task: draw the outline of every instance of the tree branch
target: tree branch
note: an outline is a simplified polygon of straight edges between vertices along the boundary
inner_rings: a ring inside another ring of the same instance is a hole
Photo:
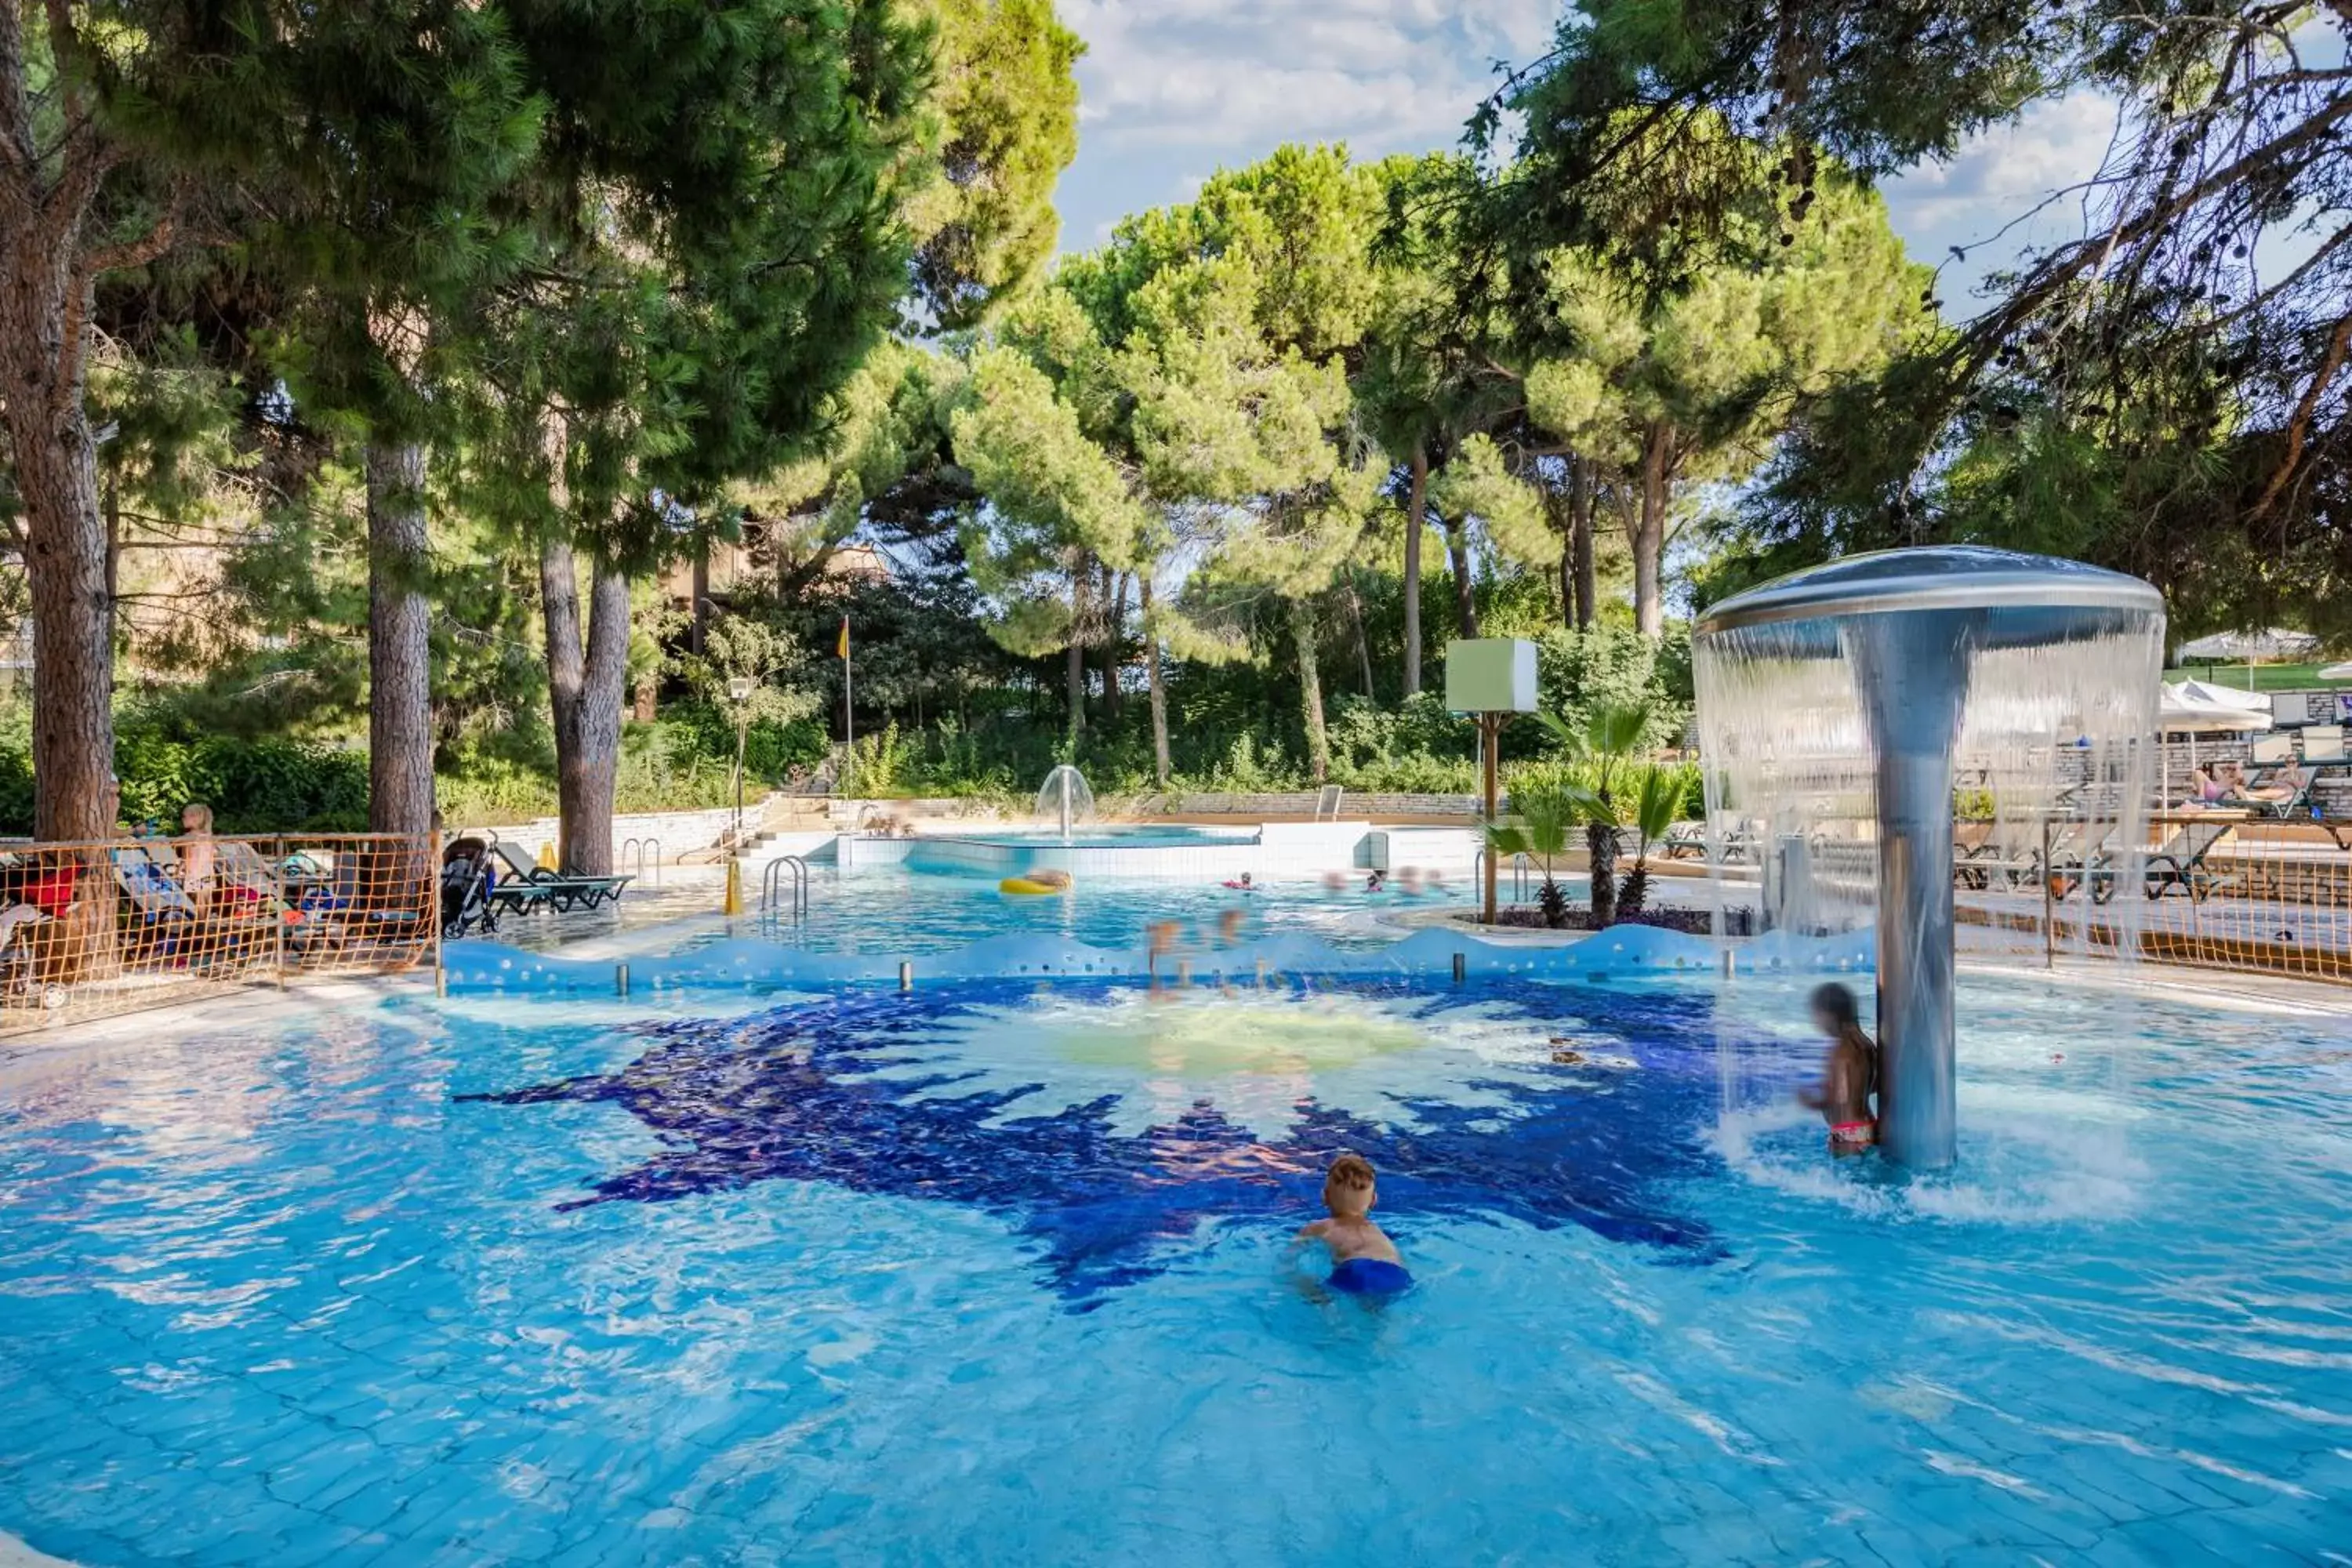
[[[10,215],[11,222],[21,222],[29,216],[31,185],[37,161],[32,109],[26,93],[24,44],[21,11],[14,0],[0,5],[0,181],[11,205],[26,211]]]
[[[2337,320],[2325,358],[2296,406],[2287,426],[2285,454],[2251,512],[2255,519],[2266,515],[2283,493],[2300,465],[2312,418],[2324,394],[2343,365],[2348,351],[2352,351],[2352,311]]]
[[[1982,318],[1962,335],[1961,342],[1979,353],[2002,339],[2116,247],[2138,241],[2218,191],[2229,188],[2297,148],[2332,137],[2336,126],[2352,113],[2352,95],[2346,96],[2290,132],[2240,158],[2119,226],[2107,237],[2075,242],[2058,257],[2045,261],[2003,308]]]

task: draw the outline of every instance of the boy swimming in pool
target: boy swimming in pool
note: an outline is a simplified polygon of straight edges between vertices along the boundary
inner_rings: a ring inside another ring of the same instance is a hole
[[[1412,1283],[1391,1240],[1368,1218],[1376,1198],[1373,1167],[1362,1156],[1346,1152],[1336,1158],[1327,1174],[1322,1195],[1331,1217],[1305,1226],[1298,1234],[1301,1239],[1321,1240],[1330,1251],[1335,1266],[1327,1282],[1335,1289],[1363,1295],[1389,1295],[1404,1291]]]

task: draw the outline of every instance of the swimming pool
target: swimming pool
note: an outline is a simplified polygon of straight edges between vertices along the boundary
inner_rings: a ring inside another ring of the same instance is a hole
[[[1432,895],[1366,894],[1355,877],[1336,891],[1311,879],[1268,881],[1246,892],[1210,879],[1186,883],[1096,878],[1082,879],[1068,893],[1052,896],[1006,895],[988,878],[898,867],[881,867],[844,872],[820,866],[811,868],[811,918],[803,924],[777,921],[746,922],[745,931],[815,952],[892,955],[943,952],[993,936],[1014,932],[1073,940],[1101,948],[1139,947],[1150,924],[1173,920],[1193,944],[1221,939],[1220,924],[1229,911],[1238,914],[1244,939],[1273,931],[1318,936],[1339,945],[1368,946],[1394,942],[1405,929],[1396,921],[1449,900],[1467,905],[1469,889],[1456,887],[1444,901]]]
[[[1791,988],[1740,984],[1336,985],[1150,1002],[1131,987],[1000,983],[730,1002],[727,1016],[478,998],[307,1015],[277,1029],[150,1039],[18,1083],[0,1123],[0,1529],[83,1563],[539,1562],[1368,1563],[1885,1560],[1888,1563],[2310,1559],[2344,1542],[2352,1431],[2352,1030],[2341,1020],[2228,1014],[1980,980],[1962,992],[1963,1170],[1907,1185],[1821,1156],[1819,1131],[1775,1093],[1724,1118],[1722,1046],[1746,1085],[1784,1091],[1806,1068]],[[1336,1147],[1367,1152],[1418,1289],[1383,1311],[1322,1298],[1287,1245]],[[1555,1034],[1587,1059],[1556,1066]]]
[[[1259,836],[1255,828],[1216,828],[1181,825],[1150,825],[1088,824],[1076,827],[1066,838],[1055,827],[1001,826],[939,833],[936,837],[964,842],[1026,848],[1046,847],[1098,848],[1133,847],[1236,845],[1255,842]],[[929,839],[917,839],[919,847]]]

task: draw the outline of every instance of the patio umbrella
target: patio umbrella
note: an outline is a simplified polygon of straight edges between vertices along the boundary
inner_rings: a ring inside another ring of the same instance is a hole
[[[2249,705],[2253,694],[2191,680],[2161,684],[2158,729],[2165,733],[2186,733],[2189,738],[2189,759],[2192,769],[2197,764],[2196,738],[2199,733],[2231,733],[2270,730],[2274,725],[2270,713]]]
[[[2252,667],[2258,659],[2284,660],[2305,656],[2319,645],[2317,636],[2286,628],[2274,627],[2258,630],[2218,633],[2180,645],[2177,656],[2178,663],[2203,662],[2209,665],[2242,662],[2248,666],[2249,686],[2252,684]]]
[[[2238,631],[2215,634],[2183,644],[2178,651],[2181,660],[2215,663],[2291,658],[2308,652],[2318,645],[2319,638],[2312,634],[2276,627],[2254,631]]]

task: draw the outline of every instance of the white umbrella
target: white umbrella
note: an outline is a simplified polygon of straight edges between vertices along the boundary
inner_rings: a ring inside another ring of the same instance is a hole
[[[2207,733],[2267,731],[2274,726],[2271,713],[2254,704],[2258,700],[2252,693],[2189,679],[2178,683],[2164,683],[2160,696],[2159,728],[2168,732]]]
[[[2352,681],[2352,661],[2326,666],[2316,672],[2316,679],[2326,681],[2334,682]]]
[[[2309,652],[2319,644],[2316,635],[2274,627],[2261,630],[2218,633],[2181,645],[2178,653],[2180,660],[2215,663],[2291,658]]]
[[[2269,712],[2244,705],[2253,695],[2190,679],[2177,683],[2161,683],[2158,730],[2168,733],[2186,733],[2189,738],[2189,764],[2197,766],[2196,736],[2200,733],[2229,733],[2271,730],[2273,721]]]

